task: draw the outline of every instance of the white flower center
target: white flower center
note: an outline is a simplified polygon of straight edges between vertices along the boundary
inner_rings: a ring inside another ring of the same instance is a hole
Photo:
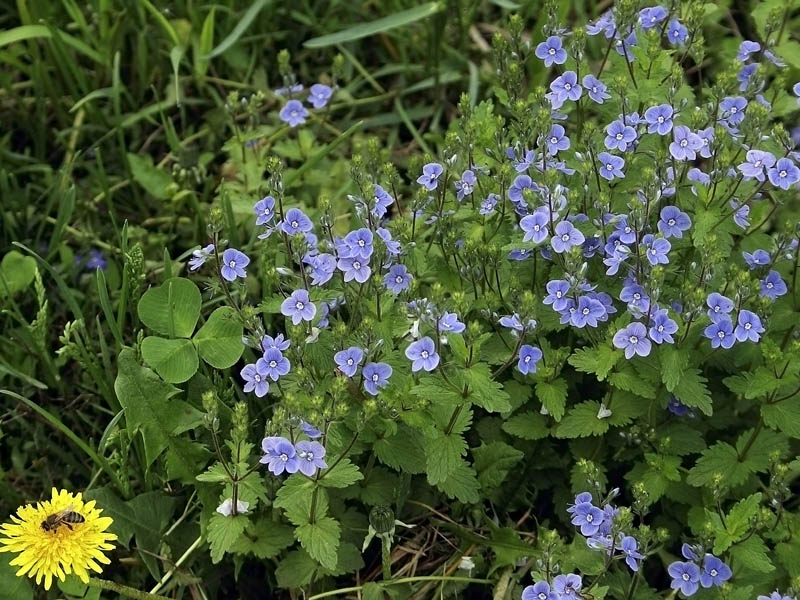
[[[363,248],[365,245],[365,244],[364,240],[358,240],[358,245]]]
[[[609,171],[613,171],[613,165],[611,163],[607,163],[606,165],[606,169]]]
[[[299,224],[297,220],[293,220],[291,223],[292,228],[296,228],[300,225]]]
[[[785,170],[780,170],[779,172],[779,176],[782,178],[786,177],[787,175],[787,171]]]
[[[752,326],[752,324],[751,323],[748,323],[744,324],[744,329],[746,330],[750,330]]]
[[[424,350],[421,353],[421,355],[423,359],[427,359],[429,356],[429,355],[428,351]]]
[[[731,112],[732,114],[736,114],[738,112],[738,108],[734,106],[734,107],[731,108]]]
[[[552,144],[556,144],[558,142],[558,138],[554,136],[552,136],[550,140]]]
[[[236,265],[236,264],[235,260],[230,260],[228,264],[230,268],[234,268]]]
[[[629,337],[629,341],[633,344],[637,344],[638,342],[638,336],[634,335],[632,335]]]
[[[684,139],[682,141],[681,139],[680,146],[682,147],[686,147],[688,143],[688,140]]]
[[[304,306],[304,303],[300,301],[297,301],[295,304],[296,309],[299,310],[303,310]]]
[[[718,330],[717,336],[719,339],[723,339],[725,336],[725,332],[721,330],[719,332]]]
[[[354,261],[353,264],[354,269],[358,270],[359,269],[361,268],[361,265],[359,261]]]
[[[260,382],[261,380],[261,376],[259,374],[255,374],[254,376],[254,380],[257,382]]]
[[[663,123],[665,119],[664,118],[663,116],[659,116],[657,119],[657,122],[661,124],[662,123]]]
[[[588,315],[590,313],[590,309],[586,308],[585,307],[582,311],[582,312],[584,315]]]
[[[551,56],[554,55],[555,55],[556,51],[554,48],[549,48],[548,52]]]
[[[403,277],[401,276],[397,276],[395,279],[395,280],[397,284],[401,284],[403,281]]]
[[[690,577],[688,573],[683,573],[682,575],[682,579],[685,581],[689,581],[690,579]]]
[[[273,360],[272,359],[269,363],[269,364],[271,368],[275,368],[277,365],[277,361]]]
[[[762,161],[760,160],[756,160],[754,164],[755,167],[760,167],[762,163]]]
[[[346,365],[352,366],[354,364],[354,360],[352,358],[348,358],[346,362],[348,364]]]
[[[540,230],[540,226],[537,224],[533,226],[533,230],[536,232],[538,232]]]
[[[371,378],[373,382],[375,382],[377,383],[379,379],[379,376],[377,374],[373,374]]]
[[[716,577],[718,575],[718,571],[715,569],[711,569],[710,574],[712,577]]]
[[[280,459],[284,462],[288,461],[288,455],[284,453],[283,452],[280,456]]]
[[[569,234],[563,234],[561,237],[562,241],[566,242],[569,241],[570,237]]]
[[[766,286],[768,289],[772,289],[773,288],[773,284],[772,282],[768,282],[766,285]]]
[[[621,133],[617,133],[615,137],[616,137],[617,140],[622,140],[623,138],[623,134]]]
[[[569,91],[570,89],[571,91],[571,84],[567,83],[565,83],[564,86],[565,90]]]
[[[663,332],[664,328],[664,326],[663,325],[659,325],[657,328],[658,332]]]
[[[674,226],[676,223],[675,219],[669,219],[668,221],[668,225],[670,226]]]
[[[559,299],[562,297],[562,293],[561,291],[557,291],[556,294],[556,298],[560,298]]]

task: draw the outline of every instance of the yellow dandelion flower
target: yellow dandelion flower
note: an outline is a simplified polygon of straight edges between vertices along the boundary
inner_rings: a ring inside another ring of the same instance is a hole
[[[64,490],[53,488],[51,500],[18,508],[17,515],[11,515],[12,523],[4,523],[0,528],[0,552],[20,553],[10,562],[11,566],[19,567],[16,576],[35,577],[38,585],[44,580],[44,589],[50,589],[54,575],[63,581],[66,575],[74,573],[86,584],[89,580],[88,568],[100,574],[103,570],[98,563],[109,564],[110,560],[102,552],[113,550],[114,546],[110,542],[118,538],[107,530],[113,521],[110,517],[100,517],[102,510],[95,507],[95,501],[84,502],[80,493],[74,495]]]

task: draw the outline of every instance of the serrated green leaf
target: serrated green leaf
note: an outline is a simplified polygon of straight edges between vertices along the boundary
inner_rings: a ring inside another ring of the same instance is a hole
[[[737,450],[732,446],[724,442],[717,442],[715,445],[704,451],[694,467],[690,471],[686,481],[693,486],[707,486],[713,483],[718,476],[724,486],[732,487],[740,484],[745,481],[750,472],[747,466],[739,461]]]
[[[585,401],[572,408],[560,423],[556,429],[556,436],[563,438],[574,438],[601,435],[607,431],[609,427],[608,419],[602,419],[598,417],[601,406],[597,401]]]
[[[711,396],[707,386],[707,380],[701,373],[699,369],[694,369],[690,368],[683,371],[680,379],[674,390],[675,397],[688,407],[698,408],[702,412],[709,417],[713,412]]]
[[[662,344],[659,348],[658,354],[661,367],[661,373],[662,381],[669,392],[674,392],[689,362],[689,352],[683,349],[678,349],[669,344]]]
[[[567,396],[567,384],[564,379],[560,378],[550,382],[541,381],[536,383],[535,389],[537,397],[542,403],[548,414],[557,422],[561,420],[564,415],[565,411]]]
[[[411,393],[420,398],[433,403],[446,404],[452,406],[456,406],[464,403],[465,399],[460,390],[456,390],[453,386],[446,382],[439,374],[430,376],[423,377],[420,382],[411,389]]]
[[[451,470],[446,478],[435,485],[451,499],[454,498],[463,503],[474,503],[480,500],[479,492],[480,486],[477,480],[474,470],[466,464],[463,460],[459,460],[455,467]]]
[[[240,554],[249,554],[263,560],[275,557],[284,549],[292,545],[294,538],[292,528],[268,518],[261,518],[254,523],[249,524],[245,530],[245,535],[241,535],[230,547],[230,552]]]
[[[290,589],[300,588],[309,584],[318,568],[318,563],[311,558],[305,550],[299,549],[288,553],[279,563],[275,573],[279,586],[283,588]]]
[[[731,556],[736,560],[740,561],[743,566],[751,570],[762,573],[767,573],[776,569],[769,557],[770,551],[760,536],[756,534],[731,547],[730,552]]]
[[[503,389],[502,384],[491,379],[491,374],[488,365],[482,363],[474,365],[461,373],[469,387],[470,392],[469,399],[478,406],[489,412],[506,412],[510,410],[511,406],[508,395]]]
[[[440,435],[426,440],[425,450],[426,458],[426,469],[428,481],[433,485],[440,483],[449,477],[458,467],[463,462],[462,458],[466,452],[466,443],[460,435],[449,434],[451,435]]]
[[[762,405],[761,412],[764,422],[768,426],[774,429],[781,431],[794,438],[800,438],[800,394],[777,402]]]
[[[295,534],[302,546],[311,557],[325,567],[333,570],[337,563],[337,552],[340,541],[341,530],[338,521],[327,516],[318,519],[311,523],[306,523],[295,528]]]
[[[545,438],[549,433],[549,429],[546,418],[538,412],[532,411],[515,415],[503,423],[503,430],[512,435],[523,439],[534,440]]]
[[[397,470],[401,470],[413,474],[417,474],[425,472],[426,460],[424,448],[425,439],[419,430],[400,423],[394,436],[378,439],[373,447],[378,459],[385,464]]]
[[[345,488],[364,478],[358,467],[348,458],[340,460],[336,466],[323,472],[323,475],[317,480],[320,486],[333,488]]]
[[[611,347],[606,345],[596,347],[578,349],[569,357],[568,362],[579,371],[596,375],[598,380],[604,381],[621,356],[620,352]]]
[[[222,559],[225,553],[230,550],[244,531],[250,520],[245,515],[229,516],[225,516],[216,512],[209,521],[207,533],[207,537],[209,542],[211,559],[214,564],[219,563]]]
[[[609,377],[609,383],[616,388],[628,392],[650,399],[656,398],[656,389],[648,382],[644,380],[632,369],[625,369],[612,373]]]

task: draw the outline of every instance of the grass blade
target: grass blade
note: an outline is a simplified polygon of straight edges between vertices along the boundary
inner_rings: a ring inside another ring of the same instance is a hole
[[[308,48],[320,48],[360,39],[366,37],[415,22],[430,16],[442,10],[443,6],[440,2],[429,2],[417,7],[396,13],[374,21],[355,25],[335,33],[322,36],[306,41],[304,46]]]
[[[231,32],[224,38],[220,44],[202,58],[207,60],[215,57],[223,53],[238,41],[243,34],[249,27],[258,14],[266,5],[269,0],[258,0],[251,5]]]

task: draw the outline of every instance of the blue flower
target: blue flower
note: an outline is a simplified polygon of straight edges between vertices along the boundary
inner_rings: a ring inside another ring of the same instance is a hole
[[[327,464],[323,459],[326,453],[325,449],[319,442],[313,441],[300,441],[295,445],[296,455],[298,462],[298,470],[306,476],[311,477],[316,473],[317,469],[322,469],[327,468]]]
[[[770,270],[766,278],[761,281],[761,290],[760,295],[774,300],[787,293],[787,287],[785,283],[776,270]]]
[[[766,265],[770,264],[771,260],[770,254],[766,250],[760,249],[756,249],[752,254],[745,251],[742,252],[743,257],[749,268],[752,270],[760,266]]]
[[[250,260],[245,254],[233,248],[225,249],[222,257],[221,272],[222,277],[228,281],[233,281],[239,278],[245,278],[246,274],[245,267],[249,264]]]
[[[272,348],[275,348],[282,352],[287,350],[290,346],[290,340],[284,338],[284,334],[279,334],[273,338],[273,337],[266,335],[261,338],[261,346],[263,351],[265,352]]]
[[[620,245],[614,249],[613,252],[609,254],[603,259],[603,263],[609,268],[605,271],[607,275],[616,275],[621,265],[630,255],[630,249],[626,246]]]
[[[333,93],[332,87],[322,84],[314,84],[309,88],[308,102],[316,109],[320,109],[326,106]]]
[[[708,315],[711,320],[715,321],[721,318],[728,318],[728,314],[734,309],[734,304],[732,300],[716,292],[713,292],[707,297]]]
[[[616,25],[612,11],[609,10],[604,13],[593,23],[588,23],[586,27],[586,31],[588,35],[593,36],[603,33],[607,39],[611,39],[616,34]]]
[[[672,120],[673,116],[673,108],[668,104],[661,104],[647,109],[644,114],[644,118],[648,125],[648,133],[657,133],[660,135],[665,135],[671,131],[673,124]]]
[[[456,313],[444,312],[438,321],[438,327],[441,332],[460,333],[466,329],[465,324],[459,321]]]
[[[271,196],[267,196],[255,203],[253,210],[257,217],[256,221],[256,225],[264,225],[274,218],[274,214],[275,199]]]
[[[645,314],[649,310],[650,304],[650,299],[642,286],[635,284],[628,284],[623,287],[620,293],[620,300],[627,303],[629,308],[633,308]]]
[[[672,19],[669,24],[666,32],[668,41],[672,44],[684,45],[689,36],[687,28],[676,19]]]
[[[565,280],[551,280],[546,284],[546,288],[548,295],[543,299],[543,303],[547,305],[552,305],[553,310],[560,312],[566,308],[567,304],[567,295],[570,289],[569,283]]]
[[[397,264],[392,266],[384,278],[385,287],[397,295],[404,291],[409,289],[410,283],[413,278],[404,265],[400,264]]]
[[[568,252],[572,247],[579,246],[585,241],[585,236],[568,221],[561,221],[555,227],[555,232],[551,239],[551,245],[554,252],[559,253]]]
[[[671,588],[679,590],[686,596],[691,596],[696,593],[699,587],[700,575],[700,568],[695,564],[691,562],[687,562],[675,561],[668,566],[668,574],[672,577]]]
[[[667,238],[671,237],[682,238],[682,233],[691,227],[691,220],[687,213],[683,212],[676,206],[671,205],[663,207],[660,213],[660,219],[657,224],[659,231]]]
[[[750,55],[761,50],[761,45],[757,42],[749,40],[743,40],[740,45],[737,54],[736,59],[740,62],[745,63],[750,57]]]
[[[524,375],[531,373],[535,373],[537,368],[537,363],[541,360],[543,355],[541,350],[539,348],[526,344],[524,344],[520,347],[517,368]]]
[[[288,374],[291,365],[289,360],[276,348],[270,348],[265,352],[263,357],[258,359],[256,363],[256,367],[259,372],[268,375],[273,381],[277,381],[280,377]]]
[[[322,432],[306,421],[302,421],[300,425],[301,431],[310,438],[314,439],[318,438],[322,436]]]
[[[477,179],[473,171],[468,169],[468,170],[463,171],[460,181],[453,182],[457,191],[457,200],[459,201],[468,195],[471,195],[475,186]]]
[[[735,97],[725,97],[720,103],[719,108],[721,112],[720,119],[727,121],[729,125],[734,126],[740,124],[743,120],[745,116],[745,111],[747,104],[747,100],[740,96]]]
[[[401,247],[400,242],[393,240],[390,232],[386,229],[382,227],[378,227],[376,230],[378,237],[380,237],[384,244],[388,253],[393,256],[398,256],[401,252]]]
[[[668,400],[667,408],[669,412],[676,416],[681,417],[688,415],[692,418],[694,416],[693,409],[687,406],[674,396],[671,396],[669,402]]]
[[[638,322],[633,322],[626,327],[616,332],[613,338],[613,345],[618,348],[624,350],[626,359],[631,359],[635,354],[644,357],[648,356],[651,350],[651,343],[647,336],[647,330],[643,324]]]
[[[293,128],[304,123],[309,114],[307,110],[299,100],[293,100],[288,101],[279,112],[279,118]]]
[[[615,231],[609,238],[610,242],[613,238],[617,238],[622,242],[626,244],[632,244],[636,242],[637,236],[636,232],[628,223],[627,216],[623,215],[617,222],[615,225]]]
[[[582,585],[582,579],[579,575],[570,573],[559,575],[554,578],[552,588],[554,593],[562,600],[574,600],[580,596],[579,592],[580,592]]]
[[[344,274],[344,281],[347,282],[354,280],[359,283],[365,283],[369,278],[371,273],[371,269],[368,261],[363,261],[357,258],[346,257],[338,259],[337,266]]]
[[[643,30],[648,30],[653,28],[667,18],[668,14],[667,10],[661,6],[653,6],[640,10],[639,15],[639,21]]]
[[[633,145],[637,137],[636,131],[631,127],[625,124],[620,120],[615,120],[607,126],[606,131],[607,135],[604,142],[606,148],[610,150],[618,149],[624,153],[629,145]]]
[[[507,191],[509,200],[517,206],[526,206],[523,196],[523,190],[529,189],[535,192],[539,192],[539,186],[527,175],[523,174],[516,177],[512,184]]]
[[[797,103],[800,104],[800,82],[796,83],[795,83],[792,89],[794,94],[799,97]]]
[[[241,377],[246,381],[243,391],[247,393],[254,391],[256,396],[260,398],[266,395],[269,390],[269,385],[267,379],[267,373],[257,363],[245,365],[240,373]]]
[[[768,170],[768,177],[770,182],[775,186],[788,191],[790,186],[800,181],[800,169],[793,163],[791,159],[785,158],[780,158],[774,166]]]
[[[588,74],[583,78],[582,83],[583,87],[585,88],[590,99],[599,104],[603,104],[605,100],[611,98],[611,95],[607,93],[607,86],[604,84],[592,74]]]
[[[522,593],[522,600],[560,600],[556,594],[552,592],[549,584],[545,581],[538,581],[532,585],[525,587]]]
[[[212,256],[215,251],[215,247],[214,244],[210,244],[205,247],[197,249],[193,251],[193,257],[189,260],[188,264],[190,271],[196,271]]]
[[[622,158],[610,154],[606,152],[601,152],[598,156],[598,163],[600,164],[599,171],[600,176],[610,181],[616,178],[624,178],[625,176],[622,170],[624,168],[625,162]]]
[[[583,502],[574,506],[574,510],[571,522],[572,524],[579,527],[582,535],[587,536],[592,536],[597,533],[604,519],[604,512],[589,502]]]
[[[526,150],[524,155],[522,159],[517,159],[513,149],[509,148],[508,150],[511,150],[511,156],[510,156],[513,160],[513,164],[515,171],[519,172],[523,172],[527,170],[531,165],[535,159],[535,152],[532,150]]]
[[[378,218],[382,218],[387,212],[389,207],[394,201],[393,197],[381,186],[377,184],[374,184],[373,189],[373,208],[371,209],[371,213]]]
[[[277,476],[282,474],[284,471],[291,474],[297,472],[300,466],[295,447],[290,441],[282,437],[267,437],[262,440],[262,449],[264,453],[259,462],[268,465],[268,470]]]
[[[749,219],[750,207],[746,204],[739,206],[735,201],[731,200],[729,204],[736,211],[733,216],[733,220],[737,225],[743,229],[747,229],[750,225]]]
[[[548,220],[547,215],[538,210],[532,214],[523,217],[520,222],[520,228],[524,231],[523,241],[526,242],[532,241],[537,244],[547,239],[549,233],[547,227]]]
[[[725,349],[731,348],[734,344],[736,340],[733,331],[733,326],[729,318],[719,318],[719,320],[712,322],[704,331],[704,336],[710,339],[711,347],[715,349],[721,347]]]
[[[644,247],[646,257],[651,265],[655,266],[659,264],[669,264],[668,254],[671,249],[671,245],[669,241],[663,238],[657,238],[651,234],[647,234],[642,239],[642,243]]]
[[[577,79],[577,74],[573,71],[567,71],[557,78],[550,84],[550,88],[558,101],[563,102],[567,100],[577,101],[580,97],[582,92],[582,88]]]
[[[702,147],[698,151],[699,155],[704,158],[711,158],[711,150],[710,146],[714,139],[714,131],[713,127],[708,127],[696,132],[702,143]]]
[[[675,127],[673,133],[674,140],[669,146],[670,153],[677,161],[696,160],[696,152],[703,147],[703,143],[700,137],[694,133],[686,126],[681,125]]]
[[[344,350],[337,352],[334,356],[334,360],[339,370],[347,376],[352,378],[355,374],[357,369],[364,357],[364,352],[360,347],[352,346]]]
[[[536,320],[530,319],[528,321],[524,326],[517,312],[512,315],[500,317],[499,324],[512,330],[512,335],[517,337],[526,331],[532,331],[537,325]]]
[[[750,80],[754,73],[758,70],[759,66],[757,63],[742,66],[742,68],[737,75],[737,80],[740,84],[739,89],[741,91],[746,91],[750,83]]]
[[[302,321],[312,321],[316,313],[316,307],[314,303],[310,301],[308,291],[304,289],[299,289],[294,291],[291,295],[284,300],[281,306],[281,312],[284,316],[291,317],[293,325],[297,325]]]
[[[309,217],[298,208],[292,208],[287,211],[283,220],[279,223],[278,228],[288,235],[301,235],[312,231],[313,225]]]
[[[500,196],[494,193],[490,193],[484,201],[480,204],[479,214],[484,215],[488,215],[492,214],[495,210],[496,206],[500,199]]]
[[[536,48],[535,53],[536,57],[544,61],[544,65],[549,68],[554,64],[560,65],[565,63],[567,59],[567,54],[565,50],[562,46],[562,41],[560,37],[556,36],[550,36],[544,41],[539,43]]]
[[[332,278],[336,268],[336,258],[331,254],[323,253],[313,256],[307,256],[303,258],[303,262],[309,265],[311,269],[312,285],[319,286],[324,285]]]
[[[671,344],[675,343],[672,335],[678,331],[678,326],[676,322],[669,317],[666,309],[660,309],[653,314],[651,318],[651,326],[649,330],[649,335],[651,340],[658,344],[665,342]]]
[[[435,190],[438,185],[438,178],[443,172],[443,167],[437,163],[429,163],[423,166],[423,174],[415,180],[429,191]]]
[[[422,369],[428,372],[433,371],[439,364],[440,358],[436,351],[434,343],[431,338],[426,336],[410,344],[405,351],[405,356],[412,361],[412,371],[416,372]]]
[[[575,312],[572,315],[571,324],[578,328],[582,328],[586,325],[593,327],[598,327],[598,321],[602,320],[606,315],[606,310],[604,305],[598,300],[587,295],[579,297]]]
[[[560,150],[567,150],[570,146],[570,139],[565,135],[565,131],[564,127],[558,124],[554,124],[546,138],[546,143],[550,154],[555,155]]]
[[[731,578],[732,574],[730,567],[723,562],[717,557],[710,554],[706,554],[703,563],[703,570],[700,576],[700,582],[703,588],[708,588],[714,586],[721,586],[723,583]]]
[[[368,262],[373,252],[373,234],[368,228],[362,228],[349,232],[343,239],[344,246],[348,253],[340,252],[340,257],[345,257],[362,259],[363,261]]]
[[[392,367],[387,364],[382,362],[376,363],[370,362],[365,365],[362,372],[364,380],[364,386],[367,392],[374,396],[378,394],[380,389],[386,387],[392,374]]]
[[[644,558],[642,554],[638,552],[638,544],[635,538],[631,536],[624,536],[618,546],[618,549],[622,552],[625,557],[625,561],[629,568],[634,572],[638,571],[639,567],[638,561]]]
[[[737,166],[738,170],[742,173],[744,179],[749,180],[754,178],[760,182],[764,182],[766,169],[773,167],[776,163],[776,159],[772,153],[758,150],[749,150],[746,154],[746,162],[742,163]]]

